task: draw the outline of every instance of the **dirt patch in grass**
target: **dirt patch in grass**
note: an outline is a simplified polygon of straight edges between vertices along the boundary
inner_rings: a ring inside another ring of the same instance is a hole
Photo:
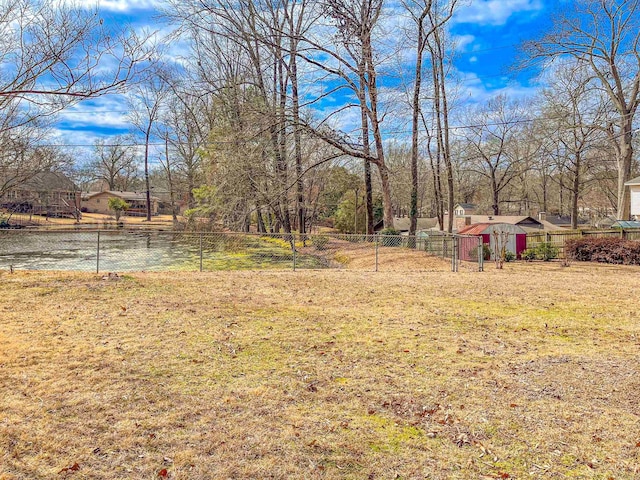
[[[171,273],[103,277],[77,273],[0,273],[0,479],[99,478],[173,478],[179,479],[244,478],[404,479],[551,478],[631,479],[640,476],[640,410],[638,406],[640,333],[640,267],[543,264],[508,264],[503,271],[470,272],[368,273],[353,271]]]

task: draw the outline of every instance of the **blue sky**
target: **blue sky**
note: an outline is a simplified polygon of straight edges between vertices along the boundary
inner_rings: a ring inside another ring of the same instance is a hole
[[[518,46],[524,40],[533,38],[550,25],[550,10],[555,0],[461,0],[462,4],[450,25],[451,34],[456,38],[458,46],[455,64],[458,75],[463,78],[461,86],[464,99],[471,102],[480,102],[498,93],[505,93],[514,97],[527,97],[533,94],[536,88],[534,72],[521,72],[516,74],[509,69],[518,54]],[[65,144],[92,144],[96,139],[127,132],[130,128],[126,115],[127,111],[126,100],[121,96],[111,95],[83,102],[65,111],[60,117],[56,127],[56,141]],[[137,29],[142,28],[165,31],[170,27],[158,19],[159,10],[162,6],[162,0],[99,0],[98,5],[107,24],[129,24]],[[96,5],[96,0],[84,0],[79,3],[89,7]]]
[[[529,87],[534,72],[523,72],[516,74],[509,70],[518,54],[518,47],[523,41],[533,39],[550,26],[550,13],[549,0],[491,0],[483,1],[475,0],[470,4],[460,9],[454,20],[452,34],[464,39],[464,45],[458,56],[456,63],[457,69],[479,79],[483,87],[489,92],[514,86]]]

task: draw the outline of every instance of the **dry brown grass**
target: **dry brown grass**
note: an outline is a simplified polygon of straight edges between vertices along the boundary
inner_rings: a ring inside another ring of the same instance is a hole
[[[154,479],[160,473],[176,479],[402,479],[555,478],[631,479],[640,477],[639,334],[640,268],[626,267],[508,264],[504,271],[469,272],[373,273],[347,271],[137,274],[112,280],[89,274],[37,273],[0,274],[0,479],[94,478],[99,479]]]

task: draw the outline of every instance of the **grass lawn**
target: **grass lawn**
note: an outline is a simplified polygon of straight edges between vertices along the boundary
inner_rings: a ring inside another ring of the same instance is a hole
[[[0,272],[0,479],[94,478],[99,479],[465,479],[546,478],[640,479],[640,267],[624,267],[519,263],[497,272],[489,263],[486,272],[439,272],[285,271],[143,274],[109,277],[80,273]]]

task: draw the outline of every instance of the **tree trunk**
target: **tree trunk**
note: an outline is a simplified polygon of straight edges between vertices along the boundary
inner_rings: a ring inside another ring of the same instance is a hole
[[[258,204],[256,204],[257,227],[259,233],[266,233],[267,229],[262,215],[262,210]]]
[[[298,230],[300,234],[305,234],[305,215],[304,188],[302,166],[302,157],[301,140],[299,116],[299,102],[296,54],[297,46],[297,38],[293,33],[290,37],[290,59],[289,70],[292,93],[292,109],[294,137],[294,147],[297,193],[297,197],[296,202]]]
[[[363,152],[366,156],[370,156],[369,130],[366,97],[366,82],[364,68],[364,60],[359,63],[359,90],[358,94],[360,103],[361,125],[363,148]],[[368,159],[364,159],[364,166],[365,194],[365,201],[367,216],[367,224],[366,233],[371,236],[374,232],[373,204],[372,191],[371,162]]]
[[[151,222],[151,206],[150,187],[149,172],[148,163],[149,151],[149,147],[151,128],[151,121],[150,121],[147,128],[145,136],[145,142],[144,165],[145,176],[146,196],[146,220]]]
[[[409,236],[415,236],[417,227],[418,210],[417,206],[418,202],[418,137],[419,133],[418,126],[418,121],[420,110],[420,99],[424,45],[424,24],[423,22],[427,12],[425,12],[418,18],[417,25],[418,31],[414,85],[414,89],[412,103],[412,131],[411,154],[411,187],[410,210],[410,221]]]
[[[633,115],[627,113],[626,117],[621,120],[622,124],[622,134],[620,140],[620,144],[618,164],[618,192],[617,215],[618,220],[630,220],[630,193],[629,188],[624,184],[631,179],[631,170],[633,155],[633,127],[632,123]]]
[[[170,161],[169,152],[169,146],[168,135],[165,139],[165,155],[166,163],[167,179],[169,188],[172,217],[174,228],[177,224],[177,215],[175,199],[175,195],[173,183],[172,178]]]
[[[286,157],[286,152],[287,148],[286,141],[286,113],[287,87],[284,72],[282,52],[279,46],[276,51],[277,71],[277,86],[279,89],[279,102],[277,116],[276,114],[278,129],[278,168],[280,183],[280,187],[282,191],[280,199],[281,210],[283,226],[286,233],[292,233],[287,191],[288,169]]]
[[[394,219],[392,203],[391,187],[388,174],[388,169],[385,163],[384,148],[384,144],[380,127],[380,122],[378,112],[377,74],[376,74],[370,37],[367,35],[363,40],[363,57],[366,65],[368,94],[370,102],[370,106],[369,115],[373,132],[373,136],[376,149],[376,164],[381,178],[381,182],[383,202],[383,220],[384,228],[394,228]]]
[[[378,168],[381,180],[383,207],[383,216],[384,228],[394,228],[391,191],[388,168],[384,165],[378,165]]]
[[[493,213],[495,216],[499,216],[500,214],[499,189],[497,187],[496,181],[495,174],[496,173],[492,172],[492,188],[493,206],[492,204]]]
[[[454,175],[451,157],[449,132],[448,99],[446,89],[446,78],[444,66],[444,52],[442,46],[441,49],[439,59],[440,82],[442,105],[442,117],[443,123],[442,127],[443,143],[443,156],[447,173],[448,199],[448,208],[449,214],[448,219],[447,232],[452,234],[453,228],[454,187]]]

